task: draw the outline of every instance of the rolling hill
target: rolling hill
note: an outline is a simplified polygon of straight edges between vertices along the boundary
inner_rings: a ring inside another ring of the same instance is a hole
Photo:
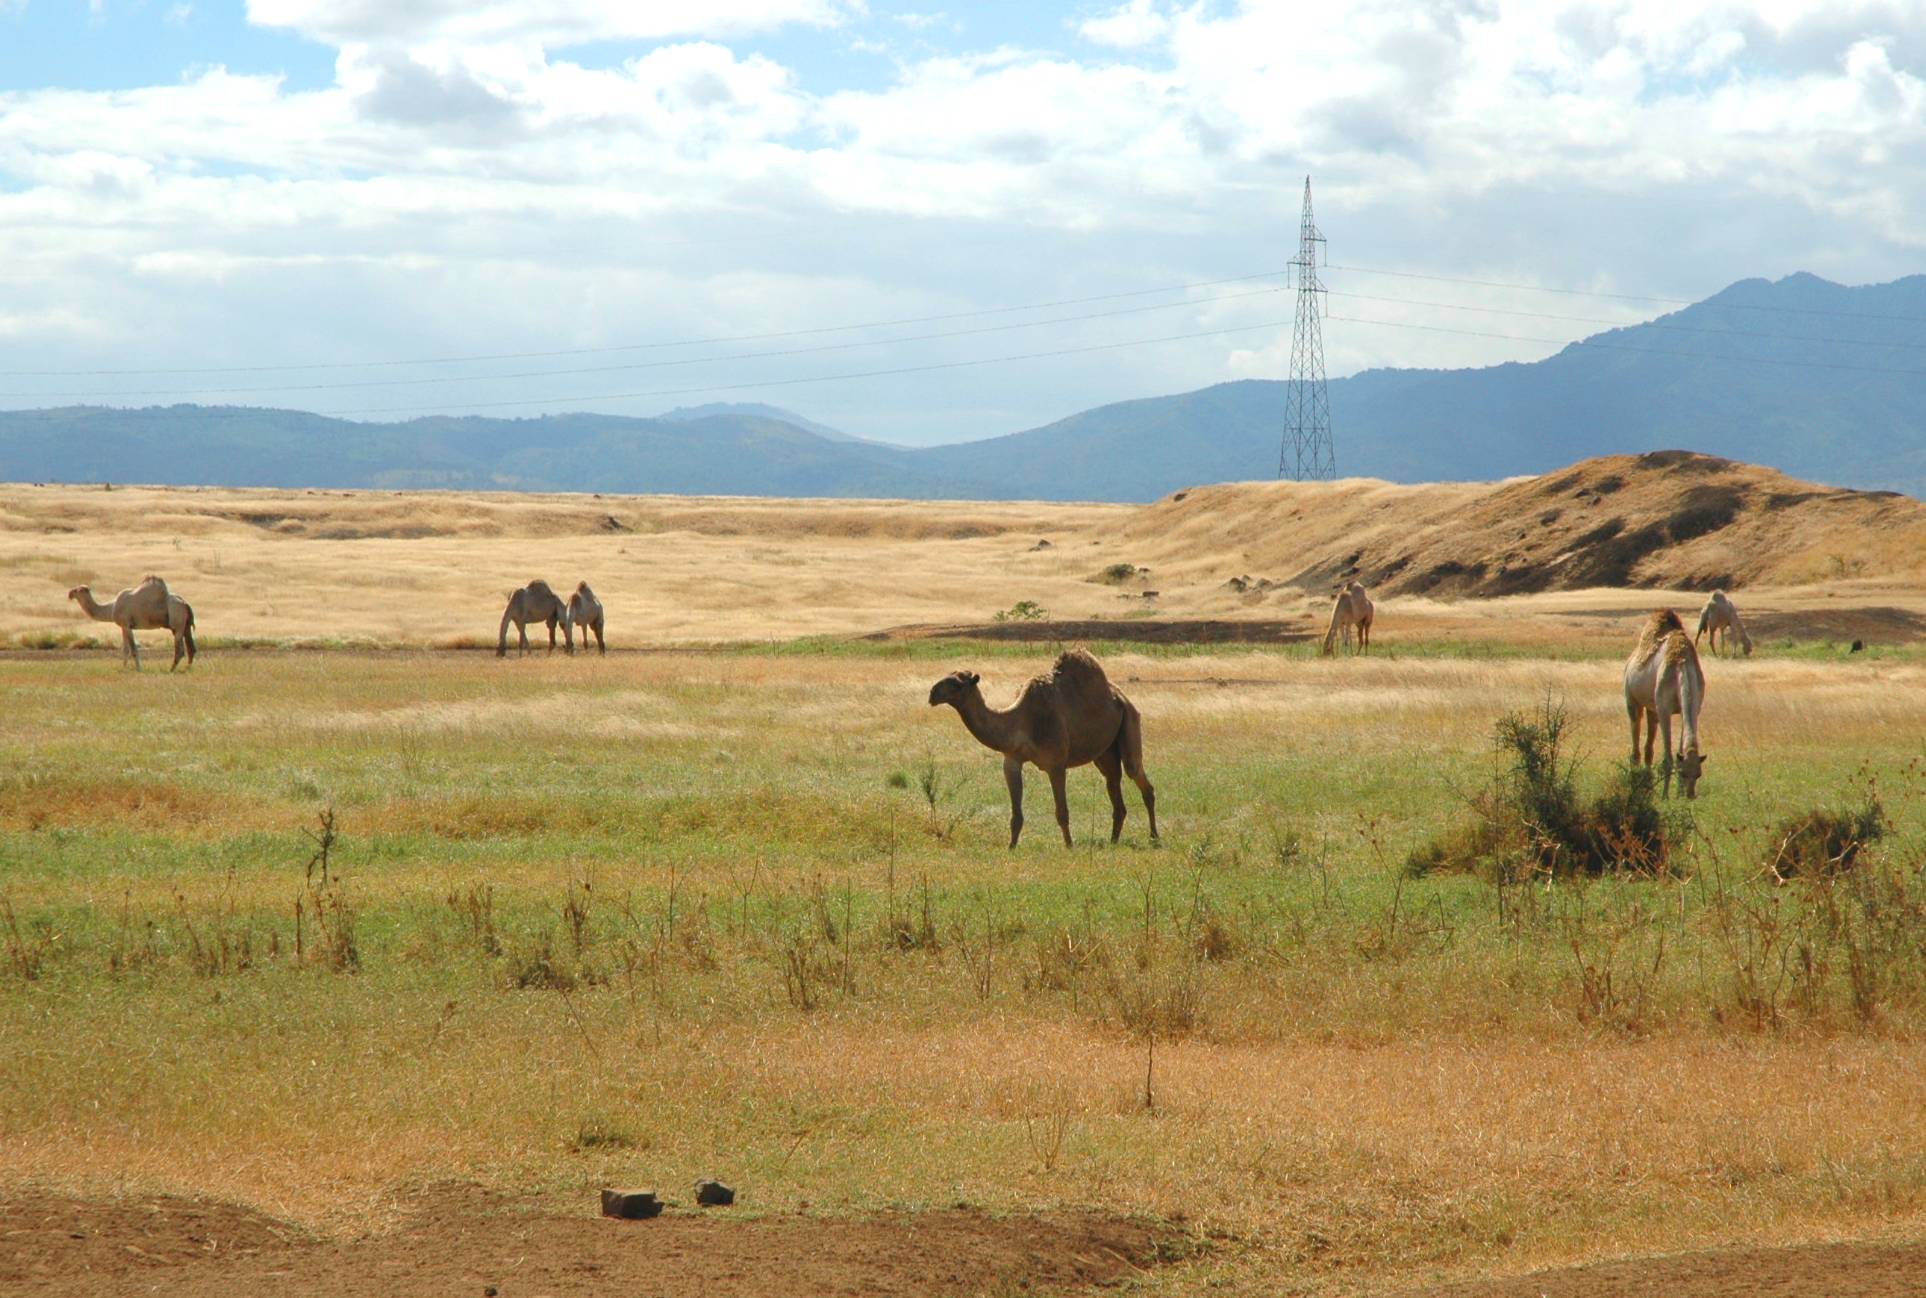
[[[772,406],[722,402],[644,419],[581,413],[528,419],[430,417],[397,424],[359,423],[294,411],[192,405],[132,410],[96,407],[0,412],[0,480],[257,486],[488,489],[871,497],[1148,501],[1189,484],[1275,477],[1285,385],[1274,381],[1244,381],[1091,409],[1044,426],[982,441],[916,449],[859,439]],[[1546,471],[1584,457],[1688,447],[1830,484],[1926,494],[1926,276],[1851,288],[1800,273],[1777,281],[1749,280],[1649,323],[1599,333],[1538,362],[1459,370],[1371,370],[1329,384],[1340,472],[1395,481],[1472,481]]]

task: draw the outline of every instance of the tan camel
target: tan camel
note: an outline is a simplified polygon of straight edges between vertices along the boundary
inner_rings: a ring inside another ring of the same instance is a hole
[[[555,647],[557,624],[562,629],[566,652],[573,654],[573,641],[570,625],[569,608],[544,581],[537,579],[510,593],[507,606],[502,616],[498,638],[497,657],[505,656],[507,629],[511,622],[516,625],[519,639],[519,653],[525,654],[530,646],[525,627],[530,623],[547,624],[550,651],[551,655]]]
[[[1653,764],[1655,734],[1662,730],[1664,743],[1663,788],[1668,798],[1675,766],[1684,797],[1695,798],[1696,786],[1706,759],[1699,751],[1698,720],[1705,692],[1705,680],[1698,656],[1676,613],[1671,608],[1654,611],[1646,620],[1624,670],[1625,699],[1632,732],[1632,763],[1640,762],[1640,728],[1642,719],[1645,727],[1643,762],[1648,768]],[[1681,715],[1683,727],[1676,756],[1672,748],[1671,717]]]
[[[1744,655],[1751,656],[1753,647],[1735,606],[1723,590],[1715,590],[1708,599],[1701,613],[1693,640],[1695,646],[1700,636],[1710,635],[1710,646],[1716,657],[1720,654],[1719,636],[1724,631],[1726,651],[1730,652],[1732,635],[1736,632]]]
[[[934,684],[929,697],[930,706],[948,704],[956,709],[970,733],[983,745],[1004,755],[1004,771],[1011,803],[1010,848],[1016,847],[1022,827],[1022,765],[1030,762],[1048,775],[1054,797],[1056,819],[1066,846],[1072,845],[1065,782],[1067,769],[1094,762],[1105,778],[1113,812],[1112,843],[1119,839],[1126,814],[1120,779],[1127,773],[1140,791],[1149,820],[1151,838],[1157,839],[1154,789],[1143,768],[1140,714],[1127,698],[1109,683],[1102,668],[1088,653],[1078,648],[1060,655],[1049,674],[1028,681],[1012,707],[999,711],[988,706],[979,690],[980,678],[975,672],[957,671]]]
[[[599,652],[605,654],[606,650],[603,638],[604,620],[603,606],[585,581],[582,581],[568,600],[569,620],[574,626],[581,628],[583,646],[586,651],[589,632],[593,631]]]
[[[1352,645],[1352,634],[1355,627],[1357,642],[1356,653],[1368,652],[1371,630],[1375,609],[1364,586],[1353,579],[1340,589],[1334,601],[1330,622],[1322,647],[1323,656],[1332,656],[1341,634],[1345,647]]]
[[[122,631],[123,663],[130,657],[136,670],[140,669],[138,645],[133,633],[137,630],[166,629],[173,634],[175,651],[170,671],[177,668],[184,654],[191,668],[197,652],[193,633],[194,615],[190,605],[179,597],[171,594],[162,578],[150,575],[136,587],[120,591],[110,605],[99,605],[89,586],[83,585],[70,590],[68,595],[90,619],[116,623]]]

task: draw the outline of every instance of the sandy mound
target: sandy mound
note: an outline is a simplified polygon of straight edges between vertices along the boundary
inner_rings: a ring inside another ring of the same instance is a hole
[[[1158,1261],[1172,1235],[1144,1222],[1073,1212],[999,1218],[964,1209],[864,1218],[665,1216],[649,1223],[517,1213],[470,1189],[438,1192],[398,1230],[358,1240],[316,1241],[242,1208],[160,1197],[106,1203],[39,1194],[0,1200],[0,1292],[57,1296],[167,1293],[181,1297],[266,1293],[326,1296],[416,1294],[645,1294],[676,1298],[754,1298],[826,1293],[935,1298],[1112,1284]]]
[[[1396,485],[1358,479],[1326,484],[1266,483],[1228,484],[1176,493],[1136,514],[1125,527],[1144,556],[1191,576],[1202,556],[1210,555],[1220,580],[1249,575],[1320,591],[1353,574],[1384,594],[1486,597],[1599,587],[1699,589],[1803,585],[1850,577],[1905,579],[1926,576],[1926,505],[1896,493],[1816,487],[1767,469],[1681,450],[1587,460],[1557,473],[1493,484]]]

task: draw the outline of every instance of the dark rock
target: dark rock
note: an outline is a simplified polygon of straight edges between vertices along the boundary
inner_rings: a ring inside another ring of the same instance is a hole
[[[1863,652],[1865,646],[1863,640],[1859,639],[1854,639],[1848,652],[1855,653]]]
[[[602,1213],[606,1216],[627,1219],[642,1219],[653,1218],[661,1213],[663,1206],[655,1191],[650,1189],[617,1190],[604,1188],[602,1192]]]
[[[695,1199],[700,1206],[731,1206],[735,1199],[735,1190],[712,1178],[697,1181],[695,1188]]]

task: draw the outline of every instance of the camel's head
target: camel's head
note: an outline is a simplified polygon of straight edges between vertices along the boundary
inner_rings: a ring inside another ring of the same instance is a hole
[[[976,690],[980,682],[980,677],[977,673],[968,671],[956,671],[942,678],[932,687],[929,697],[929,705],[956,704]]]
[[[67,598],[72,601],[79,601],[85,595],[91,593],[89,587],[83,585],[70,589],[67,593]]]
[[[1696,797],[1696,785],[1702,773],[1706,757],[1698,752],[1680,750],[1675,759],[1675,769],[1683,796],[1690,800]]]

